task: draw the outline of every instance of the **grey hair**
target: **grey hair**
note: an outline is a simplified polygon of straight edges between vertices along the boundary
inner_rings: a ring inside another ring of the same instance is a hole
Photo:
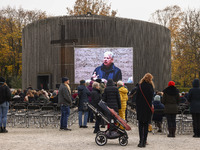
[[[107,51],[103,54],[106,55],[106,54],[112,58],[114,58],[114,54],[110,51]]]
[[[101,85],[97,82],[93,82],[92,87],[92,88],[96,88],[97,87]]]
[[[123,86],[123,82],[122,81],[118,81],[117,84],[117,85],[122,86]]]

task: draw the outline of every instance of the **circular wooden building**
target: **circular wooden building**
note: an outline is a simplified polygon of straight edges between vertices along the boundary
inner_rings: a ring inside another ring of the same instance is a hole
[[[94,63],[97,63],[98,57],[103,57],[103,52],[109,49],[109,48],[115,52],[116,58],[113,62],[126,70],[122,70],[123,76],[127,78],[129,76],[133,77],[134,83],[130,83],[126,85],[132,85],[138,82],[142,78],[145,73],[149,72],[153,75],[156,89],[161,90],[166,86],[171,77],[171,60],[170,31],[165,27],[152,23],[137,20],[103,16],[91,15],[84,15],[82,16],[70,16],[54,17],[41,20],[32,23],[28,25],[23,29],[22,64],[22,88],[25,89],[30,85],[36,89],[44,88],[45,89],[55,89],[61,82],[61,77],[66,76],[70,79],[70,83],[72,88],[76,86],[78,76],[84,76],[84,71],[80,72],[81,68],[86,67],[86,72],[95,67]],[[105,50],[100,54],[101,49]],[[88,80],[91,77],[87,75]],[[129,51],[125,52],[128,47]],[[119,52],[118,49],[122,49]]]

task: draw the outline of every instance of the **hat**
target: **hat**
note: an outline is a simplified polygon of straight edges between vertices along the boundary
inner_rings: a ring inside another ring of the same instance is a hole
[[[6,80],[2,77],[0,77],[0,83],[4,83],[5,81]]]
[[[62,79],[62,83],[64,83],[64,82],[69,80],[69,78],[67,77],[63,77]]]
[[[160,101],[160,97],[161,96],[157,95],[154,97],[154,101]]]
[[[175,82],[173,81],[169,81],[168,84],[168,86],[175,86]]]
[[[107,83],[107,86],[114,86],[114,81],[111,79],[109,79]]]
[[[85,80],[80,80],[80,84],[84,84],[85,82]]]

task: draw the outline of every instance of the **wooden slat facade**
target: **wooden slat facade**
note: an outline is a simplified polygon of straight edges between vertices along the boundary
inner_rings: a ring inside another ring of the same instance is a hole
[[[70,78],[71,86],[75,88],[74,81],[74,46],[79,47],[133,47],[133,70],[134,82],[137,83],[142,78],[145,73],[150,72],[154,77],[156,89],[162,90],[166,87],[169,80],[171,80],[171,46],[170,31],[165,27],[155,24],[138,20],[119,18],[92,15],[91,17],[80,16],[76,17],[72,16],[54,17],[34,22],[26,26],[23,30],[22,65],[22,88],[25,89],[30,85],[36,89],[37,87],[37,79],[38,75],[49,75],[50,89],[55,89],[57,84],[61,83],[61,74]],[[62,44],[52,44],[52,40],[61,40],[61,27],[63,24],[65,28],[65,40],[76,39],[76,43],[64,43],[64,53],[61,50]],[[64,69],[61,73],[61,68]]]

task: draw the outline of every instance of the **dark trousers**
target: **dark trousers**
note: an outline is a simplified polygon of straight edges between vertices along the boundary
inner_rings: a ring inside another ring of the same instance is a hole
[[[167,121],[168,125],[168,128],[176,128],[176,114],[166,114]]]
[[[139,130],[140,142],[142,142],[146,143],[148,134],[148,124],[150,123],[146,122],[139,121],[139,128],[138,126]]]
[[[97,116],[96,117],[95,127],[94,131],[96,132],[100,131],[100,128],[99,128],[101,121],[101,117]]]
[[[192,113],[193,125],[193,131],[195,135],[200,136],[200,113]]]
[[[88,112],[88,118],[87,122],[93,122],[94,117],[93,112],[89,107]]]
[[[62,105],[61,108],[61,117],[60,124],[60,128],[67,128],[68,116],[69,118],[70,112],[70,107],[68,106]]]

